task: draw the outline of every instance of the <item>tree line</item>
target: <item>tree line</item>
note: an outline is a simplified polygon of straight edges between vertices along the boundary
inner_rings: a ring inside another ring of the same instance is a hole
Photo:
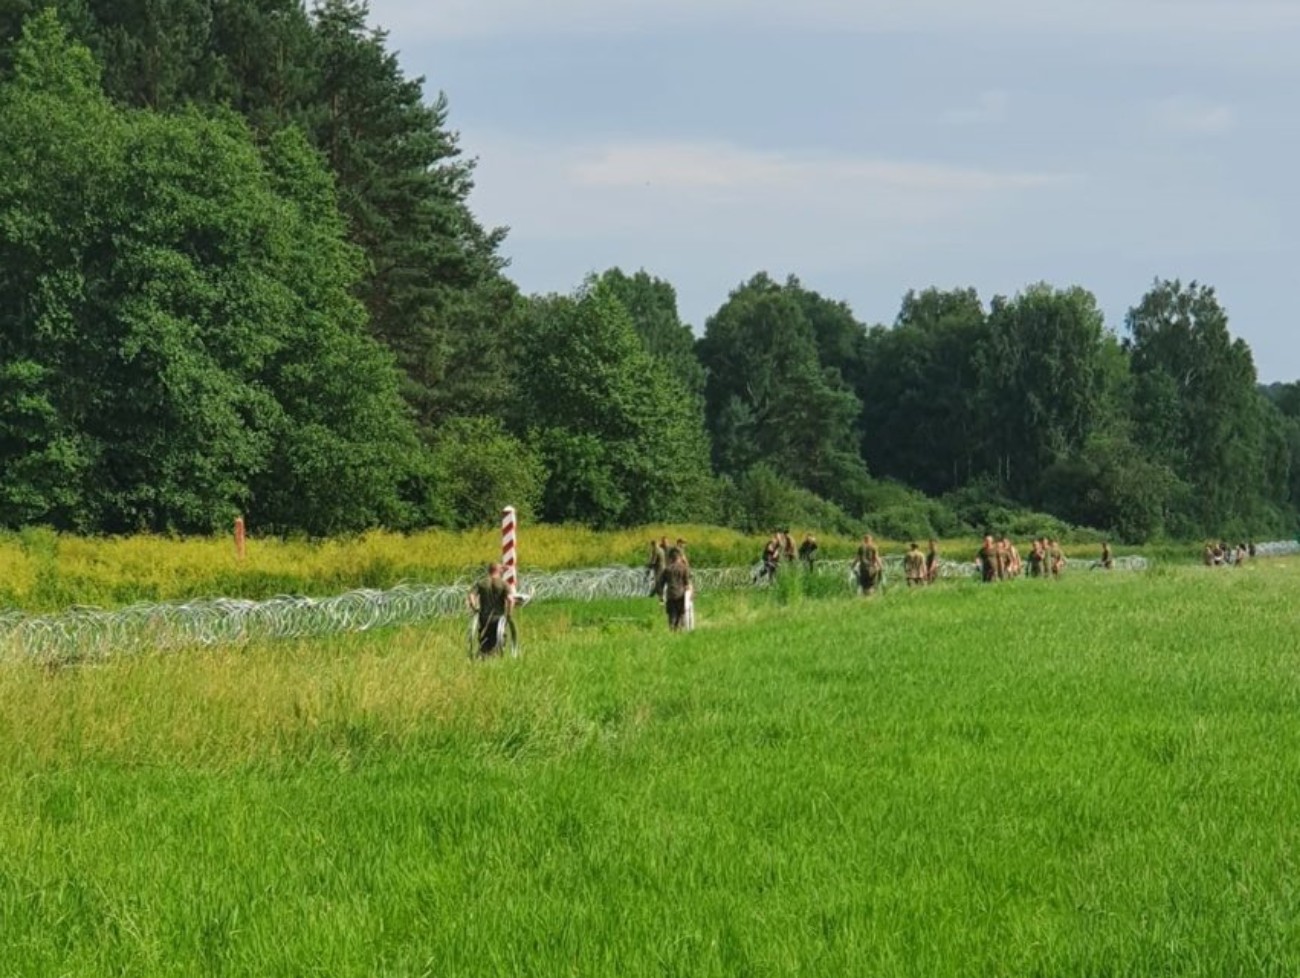
[[[690,519],[764,530],[787,523],[915,537],[983,529],[1035,533],[1049,521],[1096,528],[1125,539],[1290,533],[1300,506],[1300,386],[1258,387],[1253,359],[1209,286],[1158,279],[1129,312],[1121,334],[1107,328],[1090,292],[1041,284],[985,302],[972,290],[909,292],[894,324],[864,325],[844,303],[761,273],[737,287],[697,334],[680,318],[672,285],[643,271],[594,274],[570,295],[523,296],[508,278],[501,229],[482,226],[470,209],[474,162],[462,156],[445,97],[426,98],[424,79],[409,78],[359,0],[96,0],[0,0],[0,422],[0,526],[43,524],[78,532],[213,531],[241,512],[260,530],[325,534],[375,527],[466,526],[492,520],[507,499],[535,518],[611,527]]]

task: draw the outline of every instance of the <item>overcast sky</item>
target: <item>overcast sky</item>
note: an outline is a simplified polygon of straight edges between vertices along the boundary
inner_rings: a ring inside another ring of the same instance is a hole
[[[505,248],[514,280],[528,292],[571,291],[590,270],[644,268],[676,286],[683,316],[698,329],[734,287],[757,271],[798,275],[806,285],[850,304],[864,322],[892,322],[908,288],[974,286],[985,299],[1041,281],[1091,288],[1114,329],[1156,276],[1214,284],[1238,334],[1251,343],[1262,381],[1300,379],[1300,337],[1291,324],[1300,300],[1291,288],[1300,266],[1300,199],[1294,182],[1300,155],[1300,0],[440,0],[372,0],[372,21],[387,28],[408,74],[426,76],[429,94],[444,90],[465,152],[480,159],[473,209],[486,223],[511,227]]]

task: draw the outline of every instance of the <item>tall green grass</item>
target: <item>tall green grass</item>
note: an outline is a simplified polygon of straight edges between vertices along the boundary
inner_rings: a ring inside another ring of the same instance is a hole
[[[94,669],[0,671],[0,973],[7,975],[1295,975],[1300,969],[1300,643],[1296,638],[1300,564],[1282,561],[1227,571],[1178,570],[1154,576],[1091,574],[990,586],[961,583],[860,599],[817,581],[799,580],[760,592],[699,596],[697,631],[670,637],[653,600],[524,609],[525,657],[477,664],[465,660],[460,625],[215,654],[127,659]]]

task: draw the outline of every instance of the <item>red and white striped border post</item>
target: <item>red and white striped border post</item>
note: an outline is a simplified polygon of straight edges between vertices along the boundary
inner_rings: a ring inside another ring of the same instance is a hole
[[[513,589],[517,587],[517,555],[516,551],[517,531],[517,524],[516,511],[514,507],[507,507],[502,510],[502,541],[501,548],[504,580]]]

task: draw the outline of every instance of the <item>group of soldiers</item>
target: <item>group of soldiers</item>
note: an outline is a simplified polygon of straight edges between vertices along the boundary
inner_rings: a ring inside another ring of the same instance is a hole
[[[666,536],[651,542],[646,567],[651,596],[663,602],[671,631],[690,628],[694,589],[685,539],[679,538],[671,546]],[[1020,576],[1060,578],[1067,560],[1058,541],[1043,536],[1032,541],[1026,560],[1006,534],[998,538],[986,534],[975,560],[982,581],[989,583]],[[470,590],[467,600],[477,619],[478,653],[486,656],[501,650],[505,626],[519,599],[504,578],[502,564],[492,563],[486,576]],[[797,549],[788,530],[777,530],[765,544],[760,565],[753,576],[756,582],[775,579],[782,561],[792,564],[798,559],[809,572],[814,570],[819,546],[813,534],[807,534]],[[851,567],[861,595],[873,595],[884,582],[884,559],[872,535],[865,534]],[[913,541],[903,557],[903,573],[909,588],[935,583],[939,575],[940,557],[937,539],[931,539],[925,552]],[[1256,554],[1254,545],[1242,544],[1234,551],[1225,544],[1210,544],[1205,547],[1204,561],[1209,566],[1243,562]],[[1099,566],[1109,570],[1114,566],[1109,542],[1103,542]]]
[[[976,561],[982,581],[986,583],[1022,576],[1060,578],[1067,560],[1058,541],[1047,537],[1036,538],[1032,543],[1026,560],[1022,560],[1016,545],[1005,535],[995,540],[993,536],[986,535],[976,557]],[[1113,568],[1113,556],[1108,542],[1102,542],[1101,567],[1109,570]]]
[[[1006,535],[997,538],[987,534],[974,559],[981,581],[988,583],[1024,576],[1039,578],[1045,577],[1060,578],[1067,562],[1059,541],[1046,537],[1037,538],[1031,543],[1027,557],[1022,559],[1019,549]],[[940,558],[937,540],[931,539],[927,551],[923,552],[917,543],[911,543],[903,558],[903,571],[908,588],[933,584],[939,574]],[[860,593],[867,595],[874,594],[883,581],[884,561],[873,537],[869,534],[863,537],[852,566]],[[1109,542],[1103,542],[1098,566],[1109,571],[1115,565]]]
[[[870,533],[863,536],[852,566],[860,594],[867,595],[874,594],[883,582],[884,564],[879,548]],[[903,569],[908,587],[931,584],[937,579],[939,570],[939,554],[937,540],[930,539],[928,552],[922,553],[917,543],[912,542],[903,559]]]
[[[783,560],[792,565],[796,560],[801,561],[807,571],[812,572],[815,568],[816,555],[819,547],[815,537],[810,533],[805,535],[804,539],[796,550],[793,538],[788,529],[775,531],[765,545],[759,566],[755,574],[755,582],[774,579]]]
[[[1203,563],[1207,566],[1243,566],[1247,561],[1256,557],[1256,548],[1253,542],[1248,543],[1242,542],[1235,548],[1225,542],[1207,542],[1203,552]]]

